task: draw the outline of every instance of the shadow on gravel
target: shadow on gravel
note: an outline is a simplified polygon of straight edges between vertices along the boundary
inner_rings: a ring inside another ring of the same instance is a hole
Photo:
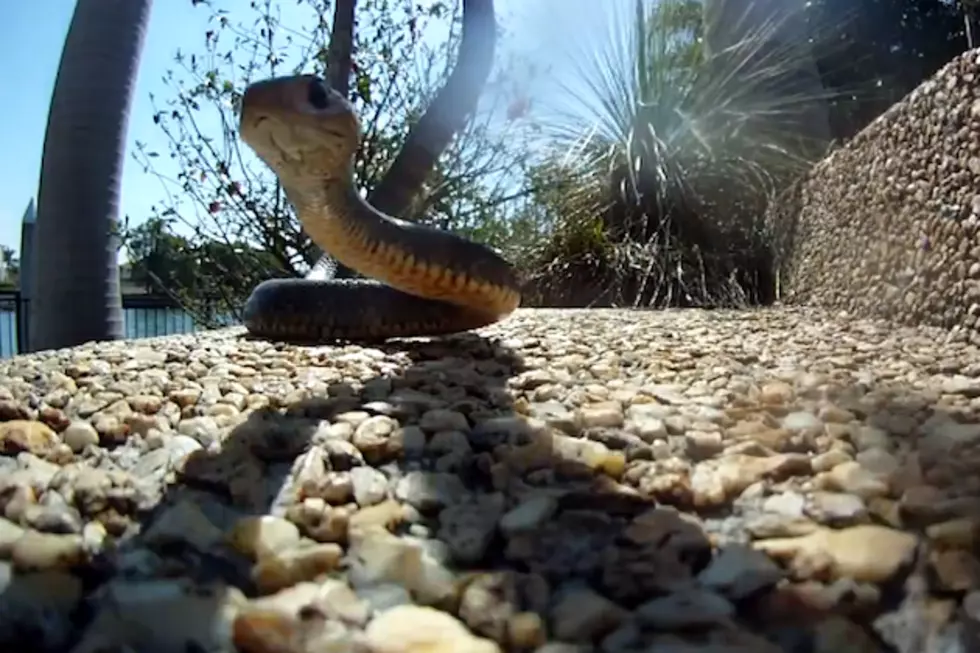
[[[459,493],[489,491],[493,470],[487,447],[468,440],[469,425],[494,418],[512,430],[513,411],[505,385],[524,368],[520,357],[503,343],[469,333],[439,339],[390,341],[368,347],[298,347],[309,355],[310,383],[321,381],[315,369],[345,368],[354,371],[321,384],[323,391],[294,397],[254,411],[216,446],[188,454],[158,502],[140,517],[140,531],[85,568],[87,603],[73,615],[72,642],[67,644],[65,627],[46,632],[42,618],[24,619],[21,631],[0,638],[0,644],[77,653],[100,653],[123,645],[138,650],[195,651],[228,625],[225,610],[236,601],[224,588],[231,585],[249,597],[272,593],[325,573],[353,575],[358,567],[360,586],[412,585],[400,575],[412,552],[395,550],[394,543],[376,537],[362,547],[368,554],[394,555],[391,561],[368,559],[359,566],[354,556],[338,553],[355,551],[349,536],[360,513],[401,536],[407,533],[437,535],[439,507],[456,502]],[[292,636],[268,629],[302,630],[310,625],[286,620],[263,629],[251,624],[238,639],[242,651],[305,650],[301,648],[275,649]],[[287,362],[282,369],[282,380],[301,387],[306,379]],[[27,577],[13,577],[6,587],[13,598],[34,582]],[[296,345],[277,344],[271,350],[287,359]],[[380,364],[391,369],[371,377],[356,373]],[[295,524],[307,544],[299,548],[287,522]],[[271,377],[266,389],[269,395],[282,394]],[[374,523],[361,523],[362,529],[377,535]],[[192,436],[200,441],[214,436],[203,432]],[[285,520],[255,519],[272,514]],[[411,507],[391,512],[398,502]],[[483,437],[502,441],[495,433]]]
[[[980,583],[976,544],[935,546],[931,552],[893,531],[855,531],[854,524],[896,526],[919,531],[947,520],[978,518],[980,425],[965,407],[896,386],[894,397],[869,384],[837,389],[823,397],[842,411],[801,428],[784,428],[791,409],[733,404],[703,417],[728,431],[723,445],[713,444],[704,423],[674,424],[655,442],[623,428],[622,417],[565,413],[547,397],[548,375],[524,362],[544,356],[532,339],[515,350],[503,342],[468,334],[439,340],[390,342],[370,350],[321,347],[313,350],[310,367],[367,366],[387,355],[404,357],[404,365],[352,384],[337,378],[324,393],[257,410],[214,450],[191,453],[158,505],[141,518],[141,531],[81,574],[90,600],[72,619],[89,634],[73,653],[119,650],[199,651],[213,629],[227,629],[228,584],[255,598],[326,575],[346,578],[365,605],[347,595],[342,605],[308,592],[243,613],[234,625],[240,651],[306,651],[297,642],[339,623],[358,629],[372,611],[407,602],[432,604],[454,613],[475,633],[498,641],[504,651],[590,652],[694,651],[823,653],[848,650],[866,653],[979,650],[976,633],[959,631],[963,597]],[[64,631],[34,616],[13,639],[7,634],[4,650],[65,650]],[[56,578],[41,574],[10,577],[0,606],[9,607],[40,591],[58,618]],[[699,411],[678,396],[650,399],[670,414]],[[854,538],[837,544],[821,540],[819,521]],[[769,413],[761,428],[732,436],[732,425]],[[745,533],[766,541],[779,566],[747,544]],[[925,452],[900,471],[893,465],[910,446]],[[833,472],[831,451],[840,451],[838,467],[856,456],[860,469]],[[862,579],[837,578],[838,572],[871,567]],[[875,545],[886,547],[877,566],[866,558]],[[312,543],[299,547],[287,521]],[[893,480],[886,484],[860,470],[875,469]],[[815,507],[812,491],[824,490],[826,503]],[[828,469],[814,469],[820,451]],[[271,513],[286,521],[253,519]]]

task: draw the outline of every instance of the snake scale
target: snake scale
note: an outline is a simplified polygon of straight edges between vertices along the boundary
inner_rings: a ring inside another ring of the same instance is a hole
[[[299,75],[262,80],[249,86],[242,97],[239,131],[241,138],[276,175],[307,234],[318,246],[345,265],[372,279],[269,279],[255,286],[243,309],[244,322],[251,335],[268,339],[314,342],[342,340],[373,341],[396,337],[440,335],[483,327],[504,318],[519,306],[521,298],[518,278],[511,264],[486,246],[446,231],[398,219],[378,211],[360,195],[354,182],[353,160],[361,141],[361,126],[352,105],[316,75]]]

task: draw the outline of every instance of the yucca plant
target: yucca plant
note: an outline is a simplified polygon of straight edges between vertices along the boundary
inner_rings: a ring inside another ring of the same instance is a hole
[[[543,133],[563,156],[555,165],[575,178],[574,192],[564,194],[556,236],[535,251],[536,285],[575,289],[585,281],[604,290],[586,301],[596,304],[644,306],[733,306],[772,298],[770,237],[763,216],[769,199],[828,149],[827,130],[810,130],[831,94],[820,87],[793,88],[804,70],[815,70],[807,42],[779,39],[785,18],[727,27],[742,35],[731,44],[711,52],[705,45],[702,3],[696,0],[634,1],[630,16],[613,14],[607,35],[571,54],[575,83],[563,86],[562,100],[545,121]],[[581,242],[583,235],[594,238],[588,247]],[[609,3],[611,11],[624,4]]]

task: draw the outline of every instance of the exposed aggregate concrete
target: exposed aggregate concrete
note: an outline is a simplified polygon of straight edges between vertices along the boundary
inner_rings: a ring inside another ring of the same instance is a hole
[[[778,250],[783,258],[782,287],[787,302],[847,310],[854,315],[889,318],[906,324],[926,324],[966,330],[974,340],[980,341],[980,99],[980,48],[956,58],[863,130],[854,139],[825,158],[778,205],[769,219],[779,235]]]
[[[523,310],[491,329],[441,340],[402,341],[375,348],[280,345],[243,338],[240,330],[86,346],[4,360],[0,369],[0,650],[22,651],[460,652],[873,652],[976,651],[980,590],[980,350],[962,335],[799,309],[751,311]]]

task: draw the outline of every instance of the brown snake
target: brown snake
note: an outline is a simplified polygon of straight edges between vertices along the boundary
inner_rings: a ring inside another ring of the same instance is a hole
[[[354,182],[353,159],[361,140],[361,127],[352,105],[315,75],[301,75],[263,80],[247,87],[242,100],[240,134],[244,142],[275,172],[306,233],[318,246],[345,265],[373,279],[346,280],[274,279],[262,282],[254,289],[243,310],[247,331],[259,337],[297,341],[374,340],[403,336],[439,335],[482,327],[505,317],[518,307],[521,299],[519,282],[512,266],[486,246],[445,231],[391,217],[372,207],[359,193]]]

